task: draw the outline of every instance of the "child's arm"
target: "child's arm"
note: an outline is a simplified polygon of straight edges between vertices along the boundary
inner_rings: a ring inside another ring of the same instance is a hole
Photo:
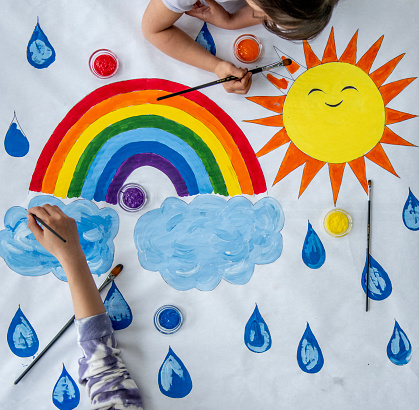
[[[68,281],[73,303],[74,311],[76,319],[97,315],[106,311],[89,268],[80,244],[76,222],[71,218],[66,215],[56,206],[46,204],[41,207],[34,207],[29,210],[28,219],[28,225],[38,241],[44,248],[57,258],[64,270]],[[66,239],[65,243],[59,239],[48,230],[42,229],[37,223],[31,213],[33,213],[50,226]]]
[[[231,30],[235,30],[263,23],[263,16],[257,16],[257,13],[248,5],[241,8],[234,13],[230,14],[219,4],[214,0],[206,0],[207,6],[197,2],[190,11],[186,12],[186,14],[221,28]]]
[[[247,70],[238,68],[233,64],[214,56],[196,42],[184,32],[173,24],[181,17],[182,13],[176,13],[168,9],[162,2],[162,0],[150,0],[142,18],[142,31],[146,39],[161,51],[173,58],[198,68],[214,73],[220,78],[226,77],[232,75],[242,79],[240,80],[227,82],[223,84],[226,91],[241,94],[246,94],[251,85],[251,73],[246,74]]]

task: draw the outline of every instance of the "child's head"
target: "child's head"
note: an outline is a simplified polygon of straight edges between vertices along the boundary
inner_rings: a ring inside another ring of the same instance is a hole
[[[283,38],[293,40],[311,39],[318,35],[329,22],[334,7],[339,0],[248,0],[249,4],[262,11],[267,17],[264,22],[264,26],[270,31]]]

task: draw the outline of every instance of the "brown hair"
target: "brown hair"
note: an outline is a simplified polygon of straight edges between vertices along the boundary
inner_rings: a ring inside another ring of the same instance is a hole
[[[263,10],[269,17],[263,23],[266,29],[275,34],[285,39],[292,40],[307,40],[316,37],[324,28],[328,23],[331,17],[333,9],[339,0],[252,0],[252,2]]]

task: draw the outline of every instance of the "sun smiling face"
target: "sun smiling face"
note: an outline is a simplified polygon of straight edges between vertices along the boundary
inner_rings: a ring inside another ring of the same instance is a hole
[[[299,194],[301,195],[321,168],[327,164],[332,188],[334,203],[336,204],[346,164],[350,167],[367,194],[368,190],[365,162],[365,157],[397,176],[381,144],[414,146],[393,132],[388,125],[416,117],[390,108],[386,105],[416,78],[408,78],[384,84],[404,54],[399,55],[370,74],[370,70],[381,45],[382,37],[356,62],[356,53],[357,31],[339,59],[337,58],[334,37],[334,33],[332,29],[321,60],[316,56],[307,42],[303,42],[307,69],[294,80],[286,95],[250,97],[247,99],[277,113],[270,117],[246,121],[268,126],[281,128],[256,155],[260,157],[287,143],[290,143],[275,180],[274,185],[299,166],[304,165],[303,174]],[[278,79],[268,73],[268,80],[281,90]],[[296,69],[287,67],[291,77]]]
[[[383,134],[385,122],[385,113],[383,99],[376,86],[367,74],[357,67],[346,63],[332,62],[312,68],[298,77],[288,93],[283,110],[283,120],[285,128],[289,137],[298,148],[307,155],[320,161],[335,163],[349,162],[363,155],[372,149],[380,140]]]

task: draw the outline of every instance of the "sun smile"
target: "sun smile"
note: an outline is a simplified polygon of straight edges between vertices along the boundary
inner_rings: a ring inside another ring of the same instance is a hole
[[[330,107],[338,107],[343,101],[342,99],[339,103],[335,104],[329,104],[325,102],[326,105]]]

